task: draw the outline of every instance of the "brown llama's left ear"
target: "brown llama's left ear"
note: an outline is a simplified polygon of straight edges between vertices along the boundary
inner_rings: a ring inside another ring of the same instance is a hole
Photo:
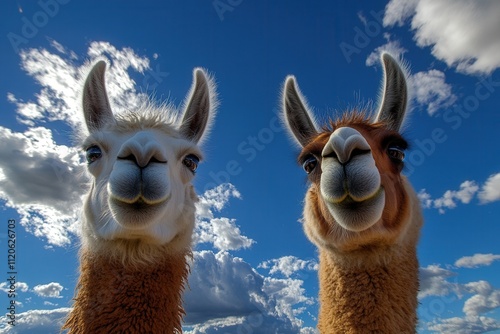
[[[381,57],[384,68],[384,89],[378,113],[377,112],[376,122],[381,122],[386,124],[392,130],[399,131],[404,119],[407,107],[408,97],[408,93],[405,74],[395,59],[387,53],[383,53]]]
[[[285,81],[282,95],[283,103],[283,109],[284,119],[289,130],[298,143],[303,147],[308,144],[311,139],[318,134],[317,128],[312,115],[308,107],[305,99],[300,92],[294,76],[288,76]]]
[[[114,119],[108,98],[105,85],[105,76],[106,62],[101,60],[95,64],[88,75],[84,85],[82,102],[84,115],[87,127],[90,132],[100,129],[105,124]]]

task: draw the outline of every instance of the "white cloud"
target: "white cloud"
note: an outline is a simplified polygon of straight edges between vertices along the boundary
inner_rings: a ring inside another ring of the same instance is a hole
[[[202,219],[205,218],[211,219],[214,218],[213,210],[220,212],[226,205],[230,198],[236,198],[241,199],[241,195],[237,189],[232,184],[228,183],[223,183],[212,189],[205,191],[203,195],[200,196],[199,201],[196,205],[196,213],[198,217]]]
[[[63,145],[57,145],[53,139],[51,130],[41,127],[30,128],[23,133],[18,133],[0,126],[0,159],[3,163],[0,167],[3,176],[0,182],[0,198],[4,200],[7,206],[17,210],[21,217],[21,223],[25,228],[36,236],[47,240],[49,244],[61,246],[70,244],[70,232],[79,212],[85,181],[81,173],[81,165],[78,151],[74,148]]]
[[[500,322],[494,319],[482,316],[478,317],[471,317],[461,318],[457,317],[435,320],[432,324],[427,324],[427,328],[432,331],[443,334],[465,334],[484,333],[492,331],[500,328]]]
[[[383,23],[384,26],[391,26],[397,23],[400,27],[403,25],[405,20],[413,15],[416,7],[420,0],[414,0],[398,1],[392,0],[386,5],[384,18]]]
[[[15,288],[16,292],[20,292],[19,291],[23,292],[27,292],[29,288],[28,284],[24,282],[16,282],[15,284]],[[8,292],[11,291],[10,287],[10,283],[6,282],[2,282],[1,284],[0,282],[0,291],[2,291],[6,293],[10,293]]]
[[[481,203],[487,203],[500,200],[500,173],[496,173],[498,174],[491,175],[486,181],[478,195],[479,199],[480,199]]]
[[[432,199],[430,194],[426,192],[426,189],[421,189],[417,194],[423,208],[431,208],[432,206]]]
[[[59,333],[61,328],[64,323],[65,319],[71,308],[58,308],[60,309],[48,310],[32,310],[25,312],[16,314],[16,325],[12,326],[8,325],[3,328],[0,327],[0,334],[36,334]],[[8,319],[4,316],[0,318],[0,324],[7,324]]]
[[[500,254],[497,255],[489,253],[490,254],[475,254],[472,256],[466,256],[462,257],[455,262],[455,266],[457,267],[468,268],[476,268],[482,266],[487,266],[491,265],[494,261],[496,261],[500,260]]]
[[[464,313],[468,316],[476,317],[480,315],[488,312],[500,307],[500,290],[493,288],[489,282],[483,281],[476,282],[472,282],[465,284],[465,288],[472,292],[477,293],[465,301],[463,309]]]
[[[300,314],[299,308],[303,304],[309,305],[313,302],[312,298],[305,296],[305,291],[301,286],[303,281],[290,279],[282,280],[264,277],[241,258],[234,257],[227,252],[198,251],[194,253],[194,261],[191,267],[191,274],[189,278],[189,288],[184,295],[184,301],[186,313],[185,322],[187,333],[208,333],[248,331],[252,329],[252,333],[272,333],[278,330],[289,333],[300,333],[300,327],[303,322],[296,317]]]
[[[421,47],[431,47],[433,56],[445,62],[449,66],[454,66],[458,71],[466,73],[490,73],[500,66],[500,34],[497,33],[500,29],[500,2],[493,0],[476,1],[462,0],[392,0],[387,4],[384,19],[384,26],[402,25],[408,18],[412,17],[411,25],[417,45]]]
[[[196,243],[211,243],[213,247],[219,250],[236,250],[250,247],[255,241],[243,235],[240,229],[236,224],[236,220],[223,217],[219,218],[214,218],[214,211],[220,211],[227,203],[231,197],[241,198],[241,195],[233,185],[229,183],[225,183],[207,191],[199,197],[200,201],[196,204],[197,210],[197,221],[194,239]]]
[[[449,294],[453,292],[461,296],[463,289],[458,283],[453,283],[448,281],[449,278],[456,276],[456,274],[446,269],[442,268],[438,265],[429,265],[429,266],[420,268],[419,274],[420,280],[420,290],[418,296],[421,300],[422,299],[429,296],[444,296]]]
[[[39,93],[35,94],[36,101],[26,101],[17,97],[13,93],[9,93],[8,100],[16,104],[19,121],[28,125],[33,126],[35,122],[61,120],[66,122],[75,127],[79,125],[81,121],[79,110],[80,100],[80,92],[89,64],[103,58],[109,59],[111,64],[106,80],[108,94],[112,105],[115,112],[131,109],[138,106],[147,98],[146,94],[138,92],[135,87],[136,84],[127,71],[131,69],[141,72],[149,68],[149,59],[139,56],[130,48],[117,49],[108,42],[92,42],[87,52],[88,63],[81,65],[75,63],[76,55],[71,51],[66,50],[63,46],[55,41],[50,43],[59,54],[52,53],[46,49],[30,49],[21,51],[20,55],[23,69],[41,85]]]
[[[430,208],[430,207],[438,209],[440,213],[444,213],[446,209],[452,209],[456,207],[458,202],[460,202],[463,204],[469,204],[479,190],[479,186],[477,185],[475,181],[465,181],[460,185],[459,190],[448,190],[444,193],[442,197],[436,199],[432,199],[430,195],[424,189],[419,192],[418,196],[421,201],[424,208]]]
[[[33,291],[39,296],[45,298],[63,298],[60,294],[63,289],[62,285],[56,282],[52,282],[50,283],[33,287]]]
[[[284,256],[280,258],[264,261],[258,265],[258,268],[269,269],[269,274],[274,275],[272,274],[280,273],[286,277],[290,277],[294,273],[298,271],[305,270],[314,271],[318,270],[318,264],[316,260],[303,260],[298,258],[294,256]]]
[[[388,34],[384,36],[387,40],[387,43],[377,48],[367,57],[366,62],[366,66],[371,66],[376,65],[380,63],[380,57],[383,52],[386,52],[392,55],[396,59],[400,59],[401,57],[407,50],[400,45],[399,41],[391,41]]]
[[[417,104],[426,106],[428,114],[432,116],[440,109],[443,109],[453,105],[457,98],[452,92],[451,86],[445,82],[445,74],[442,72],[434,69],[426,72],[419,72],[410,76],[408,80],[409,89],[412,97]]]

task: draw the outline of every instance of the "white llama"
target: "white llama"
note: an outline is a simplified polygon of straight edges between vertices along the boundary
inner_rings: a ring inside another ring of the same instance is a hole
[[[178,117],[170,109],[150,107],[116,116],[112,113],[105,86],[105,61],[99,61],[91,70],[84,85],[83,96],[83,109],[88,135],[81,145],[85,151],[92,182],[83,207],[80,275],[73,308],[63,328],[72,333],[177,333],[182,331],[181,324],[183,313],[181,295],[189,271],[187,259],[191,257],[191,245],[197,197],[191,184],[199,161],[202,157],[198,144],[204,139],[212,123],[217,103],[214,82],[202,69],[195,69],[192,87],[185,100],[183,114]]]

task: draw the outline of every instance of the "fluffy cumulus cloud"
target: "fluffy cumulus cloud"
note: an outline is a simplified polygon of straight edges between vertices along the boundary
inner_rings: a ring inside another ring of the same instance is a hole
[[[494,289],[488,282],[484,281],[479,281],[477,282],[472,282],[465,284],[465,288],[470,292],[475,294],[465,301],[463,309],[464,313],[468,316],[472,317],[476,317],[480,315],[488,312],[500,307],[500,289]]]
[[[422,299],[429,296],[443,296],[448,295],[453,292],[461,295],[461,289],[459,283],[450,282],[449,279],[456,276],[456,274],[438,265],[429,265],[429,266],[420,268],[419,277],[420,275],[420,285],[419,298]]]
[[[118,49],[107,42],[92,42],[89,47],[85,63],[79,62],[75,54],[70,51],[65,50],[63,46],[56,42],[52,41],[55,52],[51,52],[46,49],[32,49],[22,50],[20,54],[22,67],[28,75],[32,76],[41,87],[34,100],[17,97],[14,92],[9,94],[8,99],[17,106],[18,120],[28,125],[33,125],[38,121],[47,121],[62,120],[74,126],[78,125],[81,120],[78,112],[80,103],[80,88],[91,64],[98,59],[107,59],[111,61],[108,75],[106,81],[110,101],[114,107],[115,111],[119,111],[137,106],[146,99],[146,95],[137,91],[135,87],[136,84],[127,71],[131,69],[142,73],[149,68],[149,59],[139,56],[130,48]]]
[[[419,105],[426,106],[428,114],[432,116],[440,109],[444,109],[452,105],[456,101],[457,97],[453,94],[451,85],[445,82],[445,74],[438,70],[433,69],[428,71],[419,72],[414,74],[409,77],[408,83],[412,99]]]
[[[480,193],[478,194],[479,198],[482,203],[487,203],[500,200],[500,173],[499,173],[492,175],[487,179],[485,183],[482,187]]]
[[[464,318],[456,317],[436,320],[429,324],[428,324],[427,328],[431,331],[443,334],[464,334],[485,333],[499,329],[500,329],[500,322],[494,319],[483,316],[478,317],[468,317]]]
[[[484,315],[500,309],[500,289],[496,289],[488,282],[483,280],[459,284],[456,273],[437,265],[430,265],[420,269],[420,287],[419,298],[422,305],[420,312],[422,326],[431,331],[442,333],[483,333],[494,330],[500,329],[500,322]],[[481,265],[490,265],[496,258],[490,254],[477,254],[470,257],[462,257],[455,262],[456,267],[467,267],[471,268]],[[443,307],[450,303],[457,303],[463,300],[463,317],[441,318]]]
[[[48,310],[31,310],[26,312],[20,313],[16,315],[16,325],[12,326],[8,325],[0,328],[0,334],[36,334],[59,333],[61,328],[68,313],[72,309],[68,308],[58,308],[60,309]],[[8,319],[4,316],[0,318],[0,323],[3,325],[7,323]]]
[[[29,289],[29,287],[27,283],[23,282],[16,282],[15,284],[15,288],[16,292],[20,292],[19,291],[23,292],[27,292]],[[10,284],[6,282],[2,282],[1,284],[0,282],[0,290],[8,294],[11,289]]]
[[[302,286],[303,281],[290,279],[279,279],[262,276],[249,264],[242,259],[223,251],[216,253],[206,250],[195,252],[189,280],[189,287],[184,295],[184,301],[186,313],[185,326],[187,333],[216,333],[225,332],[234,333],[241,332],[264,333],[284,332],[289,333],[301,333],[302,322],[298,317],[303,311],[303,305],[310,305],[314,302],[312,298],[306,296]]]
[[[47,284],[39,285],[33,287],[33,291],[39,296],[45,298],[63,298],[60,294],[63,289],[62,285],[56,282],[52,282]]]
[[[458,190],[447,190],[440,198],[434,198],[424,189],[419,191],[418,196],[424,208],[433,208],[438,209],[440,213],[445,213],[446,209],[455,209],[459,203],[464,204],[470,204],[476,196],[481,204],[485,204],[500,200],[500,173],[496,174],[492,175],[481,185],[474,181],[468,180],[461,183]]]
[[[383,22],[384,26],[403,25],[411,18],[411,29],[414,33],[414,39],[419,47],[432,47],[432,54],[438,59],[464,73],[484,73],[488,74],[500,67],[500,59],[498,55],[500,51],[500,19],[500,2],[493,0],[476,1],[462,0],[391,0],[386,7]]]
[[[197,221],[194,239],[196,243],[207,243],[212,244],[214,248],[225,251],[230,250],[236,250],[250,247],[255,241],[243,235],[240,229],[236,224],[236,220],[223,217],[214,217],[214,211],[219,211],[224,207],[231,197],[242,198],[237,189],[231,184],[225,183],[207,191],[201,195],[197,204]]]
[[[318,264],[316,260],[303,260],[294,256],[284,256],[277,259],[273,259],[265,261],[259,264],[258,268],[269,269],[269,272],[271,275],[279,273],[287,277],[289,277],[296,272],[306,270],[310,271],[314,271],[318,270]]]
[[[494,254],[488,253],[490,254],[475,254],[472,256],[465,256],[459,259],[455,263],[455,267],[470,268],[476,268],[482,266],[487,266],[491,265],[495,261],[500,261],[500,254]]]
[[[8,128],[0,127],[0,135],[3,139],[0,143],[1,174],[0,179],[0,198],[4,200],[7,206],[17,210],[21,217],[21,224],[29,231],[38,237],[45,238],[49,244],[61,246],[70,244],[70,232],[79,212],[85,181],[81,172],[81,165],[78,152],[75,148],[56,144],[53,138],[52,131],[43,127],[36,127],[30,128],[23,133],[14,132]]]
[[[441,197],[433,199],[431,195],[424,189],[420,190],[418,194],[421,203],[424,208],[433,208],[438,209],[441,214],[445,213],[446,209],[452,209],[456,208],[458,203],[467,204],[471,203],[474,198],[478,194],[480,187],[475,181],[470,181],[468,180],[461,183],[458,190],[447,190]]]

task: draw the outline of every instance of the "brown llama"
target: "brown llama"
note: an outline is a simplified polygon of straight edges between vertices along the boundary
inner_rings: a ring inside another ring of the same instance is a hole
[[[372,119],[364,112],[345,113],[340,119],[332,120],[322,128],[318,127],[292,75],[286,78],[283,91],[283,106],[284,118],[290,132],[302,149],[298,159],[308,176],[310,185],[305,198],[304,219],[304,229],[307,236],[319,249],[320,308],[318,322],[318,328],[321,333],[415,333],[417,321],[418,263],[416,247],[423,222],[419,200],[406,177],[402,175],[404,155],[408,144],[400,132],[407,108],[407,90],[405,73],[394,59],[389,54],[382,54],[382,60],[385,76],[384,91],[376,117]]]

